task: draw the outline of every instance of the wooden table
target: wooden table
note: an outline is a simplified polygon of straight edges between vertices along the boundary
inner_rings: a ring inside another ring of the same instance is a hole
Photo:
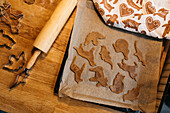
[[[9,27],[3,24],[0,24],[0,29],[4,29],[5,33],[12,37],[17,42],[11,50],[7,50],[6,48],[0,48],[0,109],[7,112],[17,112],[15,113],[23,112],[21,113],[27,112],[31,113],[32,112],[40,112],[51,113],[51,112],[62,113],[112,113],[110,112],[117,113],[121,113],[106,107],[101,106],[86,102],[84,102],[68,98],[64,98],[60,99],[54,95],[54,89],[60,68],[64,55],[68,41],[70,36],[74,21],[76,10],[72,15],[58,37],[47,55],[45,54],[41,55],[38,60],[34,67],[30,72],[30,75],[25,86],[20,86],[13,90],[9,92],[9,87],[11,86],[15,79],[18,72],[12,73],[2,69],[2,65],[8,63],[8,57],[13,54],[17,56],[24,50],[26,57],[26,62],[31,56],[31,51],[33,47],[32,45],[36,37],[52,13],[55,7],[59,2],[61,0],[36,0],[35,4],[30,6],[24,3],[23,0],[8,0],[11,4],[14,9],[22,11],[24,15],[24,18],[21,23],[20,30],[20,34],[16,35],[11,34]],[[158,99],[163,95],[159,95]],[[168,61],[169,63],[170,54]],[[159,101],[157,105],[158,107]]]
[[[96,112],[105,113],[114,112],[114,113],[118,112],[108,108],[93,104],[85,102],[75,100],[68,98],[60,99],[54,95],[54,89],[57,78],[67,45],[71,32],[73,26],[75,15],[76,10],[74,12],[65,26],[58,37],[47,55],[43,54],[39,58],[33,69],[30,71],[30,75],[25,86],[20,86],[13,90],[9,92],[9,88],[15,80],[16,76],[19,72],[12,73],[2,69],[2,65],[8,63],[8,57],[13,54],[17,56],[24,50],[26,57],[26,62],[31,56],[31,51],[33,47],[32,45],[36,37],[52,13],[55,7],[59,2],[61,0],[36,0],[35,4],[30,6],[24,3],[24,0],[8,0],[11,4],[13,9],[19,10],[23,12],[24,16],[23,20],[21,22],[20,31],[18,35],[14,35],[10,33],[9,27],[1,23],[0,25],[0,29],[4,29],[5,33],[12,37],[16,42],[15,46],[10,50],[4,48],[0,48],[0,110],[8,112],[24,113],[25,112],[41,112],[50,113],[54,112],[59,113],[81,113],[85,112],[88,113]]]

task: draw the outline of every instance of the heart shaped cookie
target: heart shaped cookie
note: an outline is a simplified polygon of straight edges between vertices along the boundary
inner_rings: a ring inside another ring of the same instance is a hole
[[[120,4],[119,8],[120,10],[120,16],[123,17],[128,16],[134,13],[134,10],[132,8],[128,8],[126,4],[125,3],[121,3],[123,4]]]
[[[152,14],[156,12],[156,8],[153,6],[152,5],[152,1],[151,3],[150,1],[146,3],[145,6],[147,14]]]
[[[161,24],[159,20],[152,20],[154,19],[150,16],[146,18],[146,25],[149,32],[150,32],[158,28]]]

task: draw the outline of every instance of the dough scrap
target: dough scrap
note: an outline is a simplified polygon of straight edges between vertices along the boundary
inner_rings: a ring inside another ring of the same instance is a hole
[[[145,66],[146,64],[145,60],[143,59],[143,55],[141,51],[137,48],[137,41],[135,41],[135,45],[134,43],[135,47],[136,53],[133,54],[138,57],[139,62],[142,62],[142,65]]]
[[[124,57],[127,61],[128,59],[129,50],[128,49],[129,45],[127,41],[123,39],[118,39],[115,44],[112,44],[116,52],[122,52],[124,56]]]
[[[135,66],[131,66],[126,64],[122,58],[122,64],[120,63],[118,63],[118,66],[125,71],[127,71],[128,72],[130,77],[136,81],[136,78],[134,78],[138,75],[135,73],[137,67],[137,63],[135,62],[134,61]]]
[[[100,54],[102,60],[103,60],[111,65],[111,69],[113,69],[113,63],[112,63],[110,55],[109,56],[110,52],[106,49],[106,46],[102,45],[101,48],[101,50],[99,54]]]
[[[94,46],[98,45],[99,41],[98,43],[98,39],[105,39],[107,37],[105,37],[100,33],[96,32],[92,32],[88,34],[85,41],[84,45],[86,46],[87,45],[92,41],[93,45],[96,45]]]
[[[102,86],[105,87],[109,84],[106,83],[108,82],[107,78],[104,77],[104,73],[103,70],[104,72],[103,67],[99,66],[97,67],[91,68],[88,70],[95,72],[95,77],[90,78],[89,80],[91,81],[95,81],[99,82],[95,85],[98,87]]]
[[[94,53],[93,55],[94,48],[93,48],[89,51],[85,51],[83,48],[83,43],[82,45],[81,43],[79,48],[75,47],[74,48],[77,52],[78,54],[84,58],[85,58],[90,62],[88,63],[92,66],[95,66],[96,64],[94,61]]]
[[[81,77],[83,71],[84,71],[86,64],[83,64],[82,68],[81,66],[81,70],[75,63],[75,62],[77,58],[77,56],[75,56],[70,67],[71,71],[73,71],[75,74],[75,81],[78,83],[83,81],[83,79]]]
[[[112,85],[109,87],[111,91],[117,94],[121,93],[122,91],[123,93],[124,86],[123,79],[126,77],[124,76],[119,73],[118,73],[113,81],[113,85]]]

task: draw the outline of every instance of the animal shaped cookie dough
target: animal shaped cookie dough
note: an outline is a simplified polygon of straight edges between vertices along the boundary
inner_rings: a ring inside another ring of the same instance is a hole
[[[140,88],[144,85],[138,85],[137,87],[132,89],[133,90],[128,90],[127,94],[124,94],[123,97],[123,101],[128,100],[133,101],[138,98],[139,92],[140,94]]]
[[[85,41],[84,45],[88,45],[92,40],[93,45],[96,45],[94,46],[98,45],[99,41],[98,43],[98,39],[105,39],[107,37],[105,37],[101,34],[97,32],[92,32],[88,34]]]
[[[121,21],[125,24],[124,28],[128,27],[136,30],[137,32],[138,30],[139,25],[140,25],[142,24],[130,19],[128,19],[126,20]]]
[[[125,59],[128,60],[129,48],[128,50],[129,45],[127,41],[123,39],[119,39],[114,43],[116,44],[112,44],[116,52],[122,52],[124,56]]]
[[[119,8],[120,12],[120,16],[123,17],[131,15],[135,12],[134,11],[132,8],[128,8],[128,7],[125,3],[121,3],[123,4],[120,4]]]
[[[157,29],[161,24],[162,23],[158,20],[152,20],[154,19],[150,16],[149,15],[146,19],[146,26],[149,32],[151,32]]]
[[[143,13],[139,14],[134,14],[134,18],[136,15],[138,18],[138,20],[140,20],[143,14]]]
[[[163,37],[165,37],[167,33],[168,35],[170,31],[170,21],[169,19],[168,24],[165,24],[161,27],[166,27],[162,36]]]
[[[121,93],[122,91],[123,93],[124,86],[123,79],[126,77],[124,76],[119,73],[118,73],[113,81],[113,85],[112,85],[109,87],[111,91],[117,94]]]
[[[155,13],[153,14],[154,16],[157,15],[165,19],[163,20],[166,21],[166,17],[169,12],[169,11],[164,8],[162,8],[158,10],[158,13]]]
[[[104,6],[110,13],[112,9],[113,9],[115,8],[111,6],[107,1],[108,0],[101,0],[103,1],[99,4],[104,4]]]
[[[79,48],[75,47],[74,48],[80,56],[81,56],[87,59],[89,62],[91,66],[95,66],[96,64],[94,61],[94,53],[93,55],[94,48],[93,48],[89,51],[85,51],[83,48],[83,43],[82,45],[81,43]]]
[[[73,71],[75,74],[75,81],[78,83],[83,81],[83,79],[81,77],[83,71],[84,71],[86,64],[83,64],[82,68],[81,66],[81,70],[75,63],[75,62],[77,58],[77,56],[75,56],[70,67],[71,71]]]
[[[96,8],[102,17],[104,15],[105,13],[104,9],[100,8],[98,3],[96,1],[94,4]]]
[[[95,67],[88,70],[95,72],[95,77],[90,78],[89,80],[91,81],[95,81],[99,82],[95,85],[98,87],[102,86],[105,87],[107,86],[107,82],[108,82],[107,78],[104,77],[104,73],[103,70],[104,72],[103,67],[99,66],[97,67]]]
[[[109,17],[108,22],[107,20],[106,24],[110,24],[112,27],[116,21],[117,24],[119,24],[119,21],[117,20],[118,16],[119,15],[113,14],[113,16],[111,15],[106,15],[106,17]]]
[[[118,66],[125,71],[127,71],[128,72],[130,77],[136,81],[136,78],[134,78],[138,75],[135,73],[137,67],[137,63],[135,62],[134,61],[135,66],[131,66],[126,64],[122,58],[122,64],[120,63],[118,63]]]
[[[137,42],[136,40],[134,45],[135,47],[136,53],[133,54],[136,56],[137,56],[139,61],[143,63],[142,64],[144,67],[146,64],[143,58],[143,54],[142,53],[137,47]]]
[[[102,47],[101,45],[101,50],[99,54],[100,54],[102,60],[103,60],[111,65],[111,69],[113,69],[113,63],[112,63],[110,55],[109,56],[110,52],[105,48],[107,47],[103,45]]]
[[[153,5],[152,7],[152,3],[153,2],[149,1],[145,4],[146,13],[148,14],[152,14],[156,12],[156,9]]]
[[[138,11],[143,8],[138,6],[132,1],[134,0],[127,0],[128,5],[129,5],[134,8],[138,10]]]

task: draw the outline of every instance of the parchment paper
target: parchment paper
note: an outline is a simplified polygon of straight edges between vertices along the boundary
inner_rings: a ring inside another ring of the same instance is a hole
[[[152,40],[146,36],[138,34],[132,33],[122,30],[114,28],[111,28],[105,25],[101,20],[94,9],[93,4],[90,0],[81,0],[78,5],[77,13],[76,17],[70,45],[69,50],[69,55],[65,66],[61,83],[59,91],[59,97],[67,96],[76,99],[87,101],[114,106],[129,108],[136,110],[140,110],[146,112],[154,112],[155,108],[156,100],[157,89],[159,70],[161,49],[162,45],[162,41]],[[93,31],[98,32],[106,36],[106,39],[99,40],[99,45],[94,47],[92,43],[88,45],[83,47],[87,52],[93,47],[95,48],[94,55],[95,53],[95,61],[98,66],[103,66],[104,70],[105,77],[107,77],[109,86],[104,87],[96,87],[96,82],[90,82],[88,78],[94,77],[95,73],[89,71],[89,68],[92,68],[87,60],[77,54],[76,50],[72,47],[79,47],[80,43],[84,43],[86,36]],[[122,53],[116,53],[112,45],[116,40],[121,38],[126,40],[129,44],[129,48],[130,52],[128,56],[130,58],[124,62],[130,65],[134,65],[134,60],[138,65],[136,72],[138,75],[136,78],[137,82],[130,78],[129,74],[121,69],[120,69],[118,65],[124,57]],[[109,87],[111,85],[113,84],[113,80],[118,72],[119,72],[125,76],[125,78],[123,81],[125,85],[124,91],[120,94],[116,94],[110,91]],[[86,64],[85,69],[82,74],[83,82],[77,84],[74,79],[74,73],[70,69],[71,62],[76,55],[77,59],[75,63],[77,65],[81,68],[84,63]],[[123,101],[122,95],[128,93],[126,92],[137,86],[137,84],[145,84],[141,88],[139,96],[136,100],[132,102],[128,100]],[[112,57],[112,61],[114,65],[113,70],[111,70],[111,66],[107,63],[102,60],[99,54],[101,47],[101,45],[105,45],[110,52],[110,56]],[[146,62],[146,66],[143,66],[141,62],[138,62],[137,57],[133,55],[135,52],[134,43],[137,39],[137,44],[138,48],[142,51],[144,58]]]

